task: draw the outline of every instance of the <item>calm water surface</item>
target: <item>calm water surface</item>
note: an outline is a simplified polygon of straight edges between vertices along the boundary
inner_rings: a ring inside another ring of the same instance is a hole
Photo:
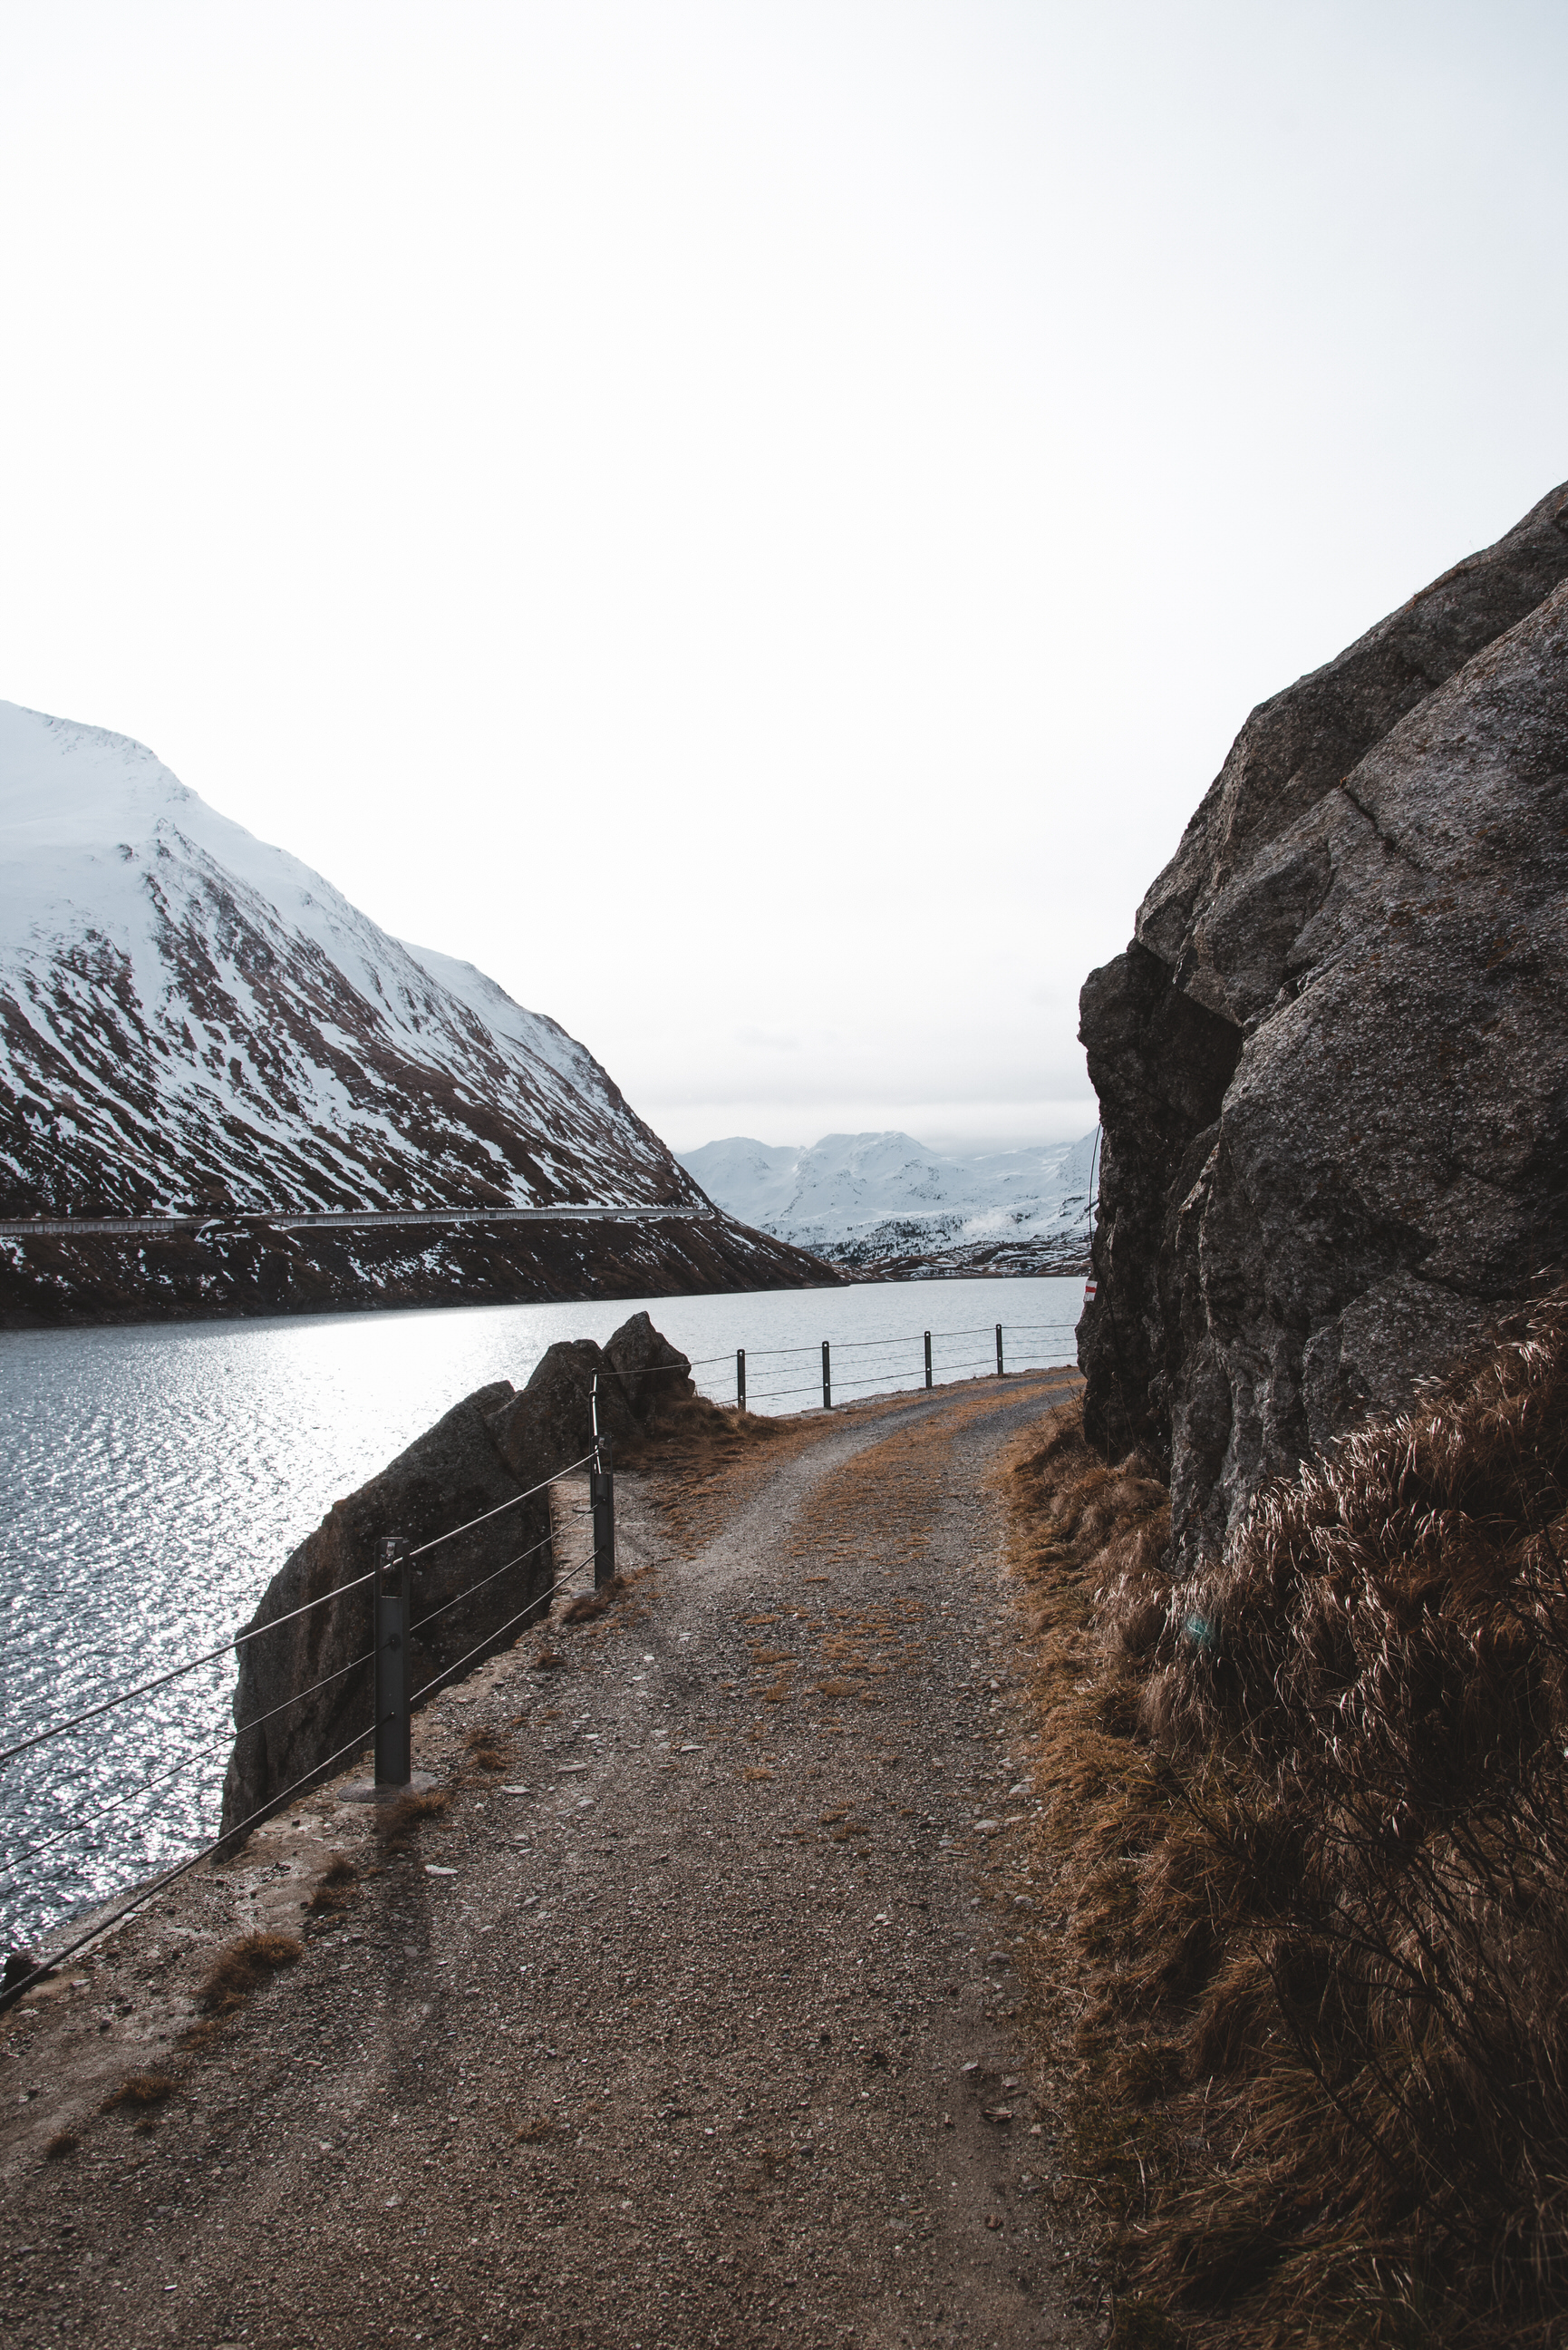
[[[225,1641],[250,1614],[273,1574],[336,1500],[363,1482],[467,1392],[503,1377],[520,1388],[549,1344],[571,1336],[603,1339],[640,1304],[691,1357],[704,1393],[733,1401],[736,1347],[745,1347],[751,1409],[790,1412],[820,1404],[820,1341],[832,1341],[835,1400],[923,1384],[922,1330],[931,1327],[937,1382],[994,1367],[993,1324],[1002,1321],[1010,1369],[1071,1361],[1083,1282],[1072,1279],[950,1282],[611,1303],[465,1308],[67,1332],[1,1333],[0,1746],[8,1744]],[[228,1650],[197,1672],[0,1767],[0,1945],[18,1945],[88,1902],[176,1861],[213,1835],[232,1729],[234,1659]]]

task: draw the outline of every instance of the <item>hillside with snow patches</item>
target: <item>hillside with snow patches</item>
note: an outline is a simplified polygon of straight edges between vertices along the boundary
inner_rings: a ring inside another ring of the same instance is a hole
[[[522,1008],[473,966],[392,939],[307,867],[216,813],[139,743],[122,736],[0,702],[0,1213],[168,1212],[207,1206],[257,1211],[564,1204],[703,1204],[694,1185],[590,1055],[551,1019]]]
[[[906,1134],[890,1133],[827,1136],[811,1148],[773,1147],[744,1138],[730,1138],[680,1155],[680,1162],[714,1202],[741,1221],[848,1269],[893,1273],[1065,1272],[1078,1269],[1086,1258],[1094,1132],[1075,1142],[964,1156],[940,1156]]]

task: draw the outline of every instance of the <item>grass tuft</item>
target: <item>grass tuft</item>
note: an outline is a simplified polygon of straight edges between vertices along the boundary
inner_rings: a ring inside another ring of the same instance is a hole
[[[407,1852],[412,1834],[423,1821],[441,1816],[450,1807],[451,1794],[440,1789],[424,1792],[409,1791],[390,1804],[378,1809],[377,1832],[385,1850],[391,1853]]]
[[[122,2107],[130,2107],[143,2110],[161,2105],[175,2093],[178,2084],[170,2076],[155,2074],[140,2074],[129,2076],[104,2101],[100,2109],[106,2113]]]
[[[503,1734],[491,1727],[482,1726],[471,1731],[464,1741],[465,1751],[476,1769],[492,1773],[499,1773],[511,1767],[514,1751]]]
[[[296,1938],[274,1932],[254,1932],[230,1944],[217,1955],[198,1991],[198,2005],[209,2015],[232,2013],[275,1972],[294,1963],[303,1955],[303,1946]]]
[[[339,1854],[330,1858],[318,1881],[308,1906],[309,1914],[332,1915],[341,1910],[347,1903],[349,1890],[357,1881],[358,1870],[347,1856]]]
[[[557,2118],[546,2112],[541,2111],[525,2119],[514,2133],[514,2142],[524,2144],[545,2144],[564,2134],[564,2127]]]

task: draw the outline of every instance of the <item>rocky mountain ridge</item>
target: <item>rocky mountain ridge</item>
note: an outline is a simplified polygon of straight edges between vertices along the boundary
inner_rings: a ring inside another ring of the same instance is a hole
[[[700,1192],[592,1056],[552,1020],[522,1008],[471,964],[392,939],[312,869],[216,813],[130,738],[0,704],[0,1214],[535,1205],[567,1200],[702,1204]]]
[[[730,1138],[680,1155],[681,1164],[713,1201],[744,1222],[860,1275],[919,1277],[942,1274],[1075,1273],[1086,1263],[1090,1175],[1096,1147],[1093,1132],[1075,1142],[961,1156],[940,1154],[900,1131],[825,1137],[810,1149],[765,1145],[748,1138]]]
[[[472,964],[392,939],[317,873],[216,813],[130,739],[0,702],[0,1221],[202,1214],[202,1228],[144,1233],[22,1232],[0,1238],[0,1326],[61,1322],[796,1285],[838,1277],[814,1259],[718,1213],[589,1053],[552,1020],[524,1009]],[[289,1231],[291,1212],[497,1211],[495,1222],[334,1232]],[[503,1212],[571,1203],[627,1209],[627,1222],[508,1223]],[[689,1211],[678,1222],[638,1223],[635,1211],[656,1205]]]

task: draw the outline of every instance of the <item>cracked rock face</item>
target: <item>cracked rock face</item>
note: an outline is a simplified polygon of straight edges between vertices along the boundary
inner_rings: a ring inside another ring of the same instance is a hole
[[[1552,492],[1496,546],[1461,563],[1334,661],[1255,711],[1137,915],[1134,942],[1084,986],[1080,1026],[1104,1120],[1100,1221],[1093,1252],[1099,1289],[1078,1331],[1090,1432],[1115,1449],[1140,1442],[1169,1467],[1177,1570],[1220,1543],[1259,1488],[1371,1409],[1400,1406],[1421,1377],[1441,1371],[1568,1252],[1568,485]]]

